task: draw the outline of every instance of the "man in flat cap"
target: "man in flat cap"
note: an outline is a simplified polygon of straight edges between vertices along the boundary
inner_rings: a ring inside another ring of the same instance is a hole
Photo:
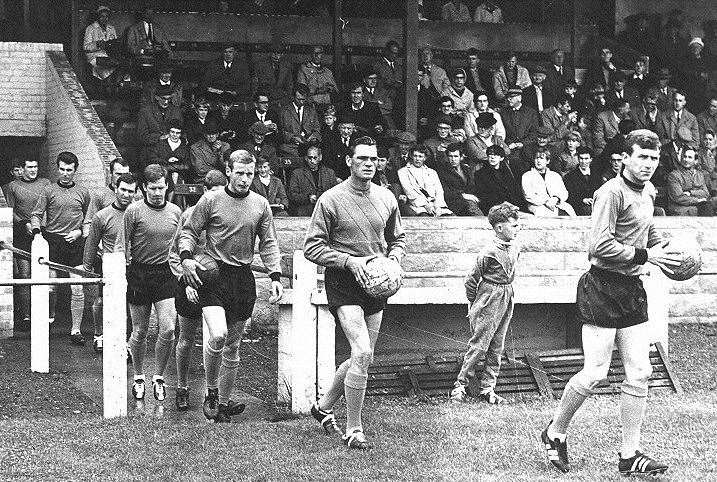
[[[503,138],[496,133],[496,129],[497,119],[491,112],[482,112],[475,118],[475,134],[466,140],[467,161],[474,166],[479,165],[486,167],[488,158],[487,149],[493,145],[497,145],[501,147],[506,156],[511,151],[504,142]]]
[[[524,89],[522,93],[523,97],[523,103],[527,106],[538,112],[539,114],[545,109],[553,104],[554,100],[553,93],[546,89],[544,83],[547,76],[547,72],[544,66],[538,65],[533,70],[531,76],[532,84]]]
[[[505,127],[506,133],[505,141],[511,152],[508,159],[510,164],[520,160],[520,154],[524,146],[535,140],[540,121],[538,112],[522,103],[522,92],[518,87],[507,90],[506,97],[508,105],[501,112],[501,116]],[[524,171],[515,172],[516,176],[520,176]]]
[[[105,58],[109,57],[106,49],[109,41],[118,39],[115,27],[109,24],[110,10],[108,6],[100,5],[96,10],[97,20],[88,26],[85,31],[83,45],[87,61],[92,67],[92,73],[95,78],[103,80],[109,77],[115,71],[114,67],[102,66],[97,66],[97,59],[102,57]]]
[[[208,119],[203,126],[203,138],[199,140],[190,146],[190,155],[193,183],[202,183],[205,176],[210,170],[215,169],[225,173],[226,168],[224,159],[225,155],[230,149],[230,144],[219,140],[219,127],[217,123],[214,119]]]

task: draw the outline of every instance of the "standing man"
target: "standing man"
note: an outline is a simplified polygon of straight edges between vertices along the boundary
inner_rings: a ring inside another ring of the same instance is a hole
[[[27,251],[31,251],[32,237],[31,214],[44,190],[50,186],[50,180],[38,177],[38,160],[25,159],[23,163],[22,173],[20,178],[9,183],[5,191],[6,200],[9,207],[13,208],[13,245],[17,248]],[[30,330],[30,286],[17,286],[14,290],[17,315],[15,319],[22,322],[15,322],[15,331],[21,331]],[[30,278],[30,260],[15,255],[16,278]]]
[[[267,200],[250,189],[255,172],[255,157],[247,151],[237,150],[230,155],[226,171],[230,182],[223,190],[207,193],[200,200],[183,228],[179,238],[179,249],[184,278],[187,284],[198,290],[199,303],[211,337],[205,344],[204,359],[207,392],[204,402],[204,415],[218,423],[231,421],[231,416],[243,410],[243,405],[233,406],[229,403],[239,365],[239,347],[243,328],[249,323],[256,297],[255,279],[251,271],[255,243],[258,236],[260,256],[270,275],[272,296],[269,301],[275,304],[282,296],[280,257],[271,209]],[[204,269],[192,258],[203,230],[207,232],[205,253],[218,262],[218,275],[215,282],[202,284],[197,271]]]
[[[594,195],[589,253],[591,268],[578,282],[577,297],[578,318],[582,323],[582,340],[584,355],[584,368],[569,380],[553,418],[541,435],[549,460],[562,472],[569,472],[566,435],[570,421],[592,391],[607,375],[614,346],[616,342],[625,368],[625,379],[622,384],[621,409],[622,442],[619,454],[618,470],[625,475],[636,473],[649,474],[664,473],[668,467],[640,452],[640,432],[645,411],[649,377],[652,371],[649,355],[650,339],[646,294],[639,276],[644,273],[643,265],[648,262],[666,270],[680,264],[679,257],[666,248],[653,224],[655,189],[650,180],[658,165],[660,145],[657,135],[648,130],[636,130],[627,135],[623,157],[623,172],[600,187]]]
[[[387,256],[400,263],[405,253],[405,236],[396,199],[388,189],[375,185],[371,181],[375,173],[378,160],[376,144],[371,137],[360,137],[354,144],[351,157],[346,160],[352,171],[350,177],[324,194],[318,201],[306,237],[304,247],[305,257],[310,261],[326,267],[325,284],[329,309],[338,320],[351,346],[351,358],[343,362],[337,369],[332,386],[312,407],[311,412],[328,433],[341,433],[333,413],[333,407],[344,393],[347,406],[347,429],[341,440],[350,448],[365,449],[370,447],[363,431],[361,416],[368,375],[368,368],[371,363],[386,301],[369,297],[362,288],[368,280],[366,263],[376,256]]]
[[[56,183],[47,185],[38,199],[31,216],[32,236],[41,232],[41,225],[44,219],[46,223],[43,237],[48,241],[50,261],[81,269],[83,262],[84,239],[83,225],[91,199],[87,188],[77,185],[74,180],[79,163],[78,158],[71,152],[61,152],[57,158],[58,179]],[[70,336],[71,343],[80,346],[84,345],[85,340],[81,333],[81,325],[84,308],[84,294],[82,285],[71,285],[71,302],[72,326]],[[54,303],[50,302],[50,309],[54,313]],[[77,274],[70,277],[79,277]]]
[[[135,178],[127,172],[119,175],[112,183],[115,187],[115,199],[110,205],[99,210],[92,216],[83,256],[83,268],[87,271],[93,271],[98,274],[102,275],[102,257],[104,253],[114,252],[118,236],[122,229],[125,211],[134,198],[137,186]],[[93,346],[94,350],[99,353],[103,351],[103,320],[102,315],[103,299],[102,286],[100,285],[98,294],[93,304],[94,333]]]
[[[300,66],[297,76],[297,84],[303,84],[308,87],[310,94],[310,99],[318,111],[323,112],[328,105],[332,103],[331,96],[338,93],[338,88],[332,72],[330,69],[323,65],[323,58],[324,50],[322,46],[318,45],[312,48],[312,58]]]
[[[167,395],[163,375],[173,347],[176,315],[174,298],[177,282],[168,263],[169,250],[178,225],[181,212],[179,207],[166,201],[167,186],[167,171],[159,164],[151,164],[144,169],[144,183],[145,201],[131,204],[126,210],[121,232],[117,240],[117,251],[124,250],[127,262],[127,300],[133,324],[132,334],[129,342],[134,373],[132,392],[136,400],[143,400],[145,393],[145,378],[143,364],[147,346],[147,334],[152,304],[156,310],[159,328],[155,348],[155,373],[152,380],[154,398],[162,402]]]

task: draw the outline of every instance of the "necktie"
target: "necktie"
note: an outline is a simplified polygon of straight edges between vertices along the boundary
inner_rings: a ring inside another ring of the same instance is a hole
[[[225,62],[225,73],[228,73],[231,67],[231,64]]]
[[[679,123],[681,119],[681,112],[677,112],[676,115],[677,123]]]
[[[147,40],[151,42],[154,42],[154,37],[152,23],[148,23],[148,36]]]

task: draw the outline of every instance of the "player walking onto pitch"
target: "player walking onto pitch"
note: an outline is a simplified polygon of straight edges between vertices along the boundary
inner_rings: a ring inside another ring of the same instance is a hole
[[[367,449],[369,445],[363,431],[361,416],[368,376],[368,368],[372,361],[374,348],[379,331],[386,302],[369,296],[362,288],[368,281],[366,262],[376,257],[386,255],[399,263],[405,254],[405,237],[397,203],[392,193],[387,189],[372,183],[378,160],[376,144],[371,137],[361,137],[355,141],[351,156],[346,160],[351,172],[349,178],[326,192],[318,199],[305,240],[304,251],[306,259],[325,267],[325,286],[330,311],[338,320],[351,346],[351,357],[337,368],[333,384],[324,396],[312,406],[311,412],[328,433],[340,433],[333,414],[333,407],[341,395],[345,395],[347,410],[347,429],[342,441],[350,448]]]
[[[594,195],[589,252],[591,267],[579,280],[577,291],[578,318],[582,323],[583,369],[569,380],[553,418],[541,435],[549,459],[553,465],[563,472],[569,472],[566,433],[571,419],[600,381],[606,377],[609,369],[614,345],[618,346],[625,370],[625,378],[621,386],[621,415],[622,437],[618,466],[619,472],[626,475],[636,473],[649,474],[664,473],[669,467],[640,452],[640,434],[648,391],[648,380],[652,371],[649,356],[650,346],[646,294],[639,276],[644,272],[643,265],[648,262],[666,270],[680,264],[680,257],[668,250],[653,226],[654,199],[656,191],[650,180],[659,163],[660,145],[657,135],[647,130],[635,130],[626,137],[622,173],[604,184]]]
[[[475,375],[475,367],[478,362],[485,360],[479,397],[490,404],[504,403],[505,399],[494,392],[499,372],[506,334],[513,315],[514,303],[514,295],[512,283],[515,277],[515,269],[520,250],[514,241],[520,229],[518,214],[519,208],[507,202],[490,208],[487,218],[496,233],[491,244],[483,250],[477,259],[472,273],[466,278],[465,285],[467,298],[470,303],[468,317],[473,334],[459,374],[450,395],[452,400],[458,402],[464,401],[466,397],[466,389],[470,381]]]
[[[204,415],[216,422],[231,422],[231,416],[243,410],[243,405],[232,406],[230,399],[239,365],[239,348],[243,329],[250,319],[256,297],[255,281],[251,269],[256,238],[259,237],[259,252],[271,280],[271,303],[277,302],[282,296],[280,257],[271,210],[267,199],[249,190],[255,174],[256,161],[252,154],[244,150],[237,150],[230,155],[226,171],[230,182],[223,190],[206,193],[198,202],[180,234],[179,249],[185,281],[199,291],[199,303],[211,336],[204,348],[204,358],[207,392],[204,403]],[[199,272],[204,269],[193,257],[202,231],[206,231],[205,253],[217,261],[219,271],[216,283],[202,283]]]

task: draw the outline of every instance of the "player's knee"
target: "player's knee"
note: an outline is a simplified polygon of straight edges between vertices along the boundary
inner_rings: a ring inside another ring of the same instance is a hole
[[[240,338],[235,340],[228,340],[225,344],[223,350],[223,358],[228,359],[239,359],[239,352]]]
[[[190,351],[192,343],[191,341],[184,338],[181,335],[177,341],[176,349],[176,353],[178,357],[186,354]]]
[[[653,370],[651,365],[647,364],[639,367],[632,367],[630,370],[626,371],[626,377],[621,386],[623,392],[633,396],[642,397],[647,396],[648,390],[648,382]]]
[[[174,340],[175,338],[175,332],[174,327],[161,327],[158,331],[158,337],[159,337],[166,341]]]
[[[148,330],[146,325],[135,325],[132,330],[131,339],[137,342],[141,341],[146,340]]]
[[[352,362],[352,366],[355,366],[362,373],[367,373],[369,367],[372,362],[373,358],[373,354],[370,348],[361,348],[353,351],[351,357]]]
[[[209,344],[216,349],[220,348],[225,345],[227,335],[226,331],[218,331],[220,332],[210,334]]]
[[[591,367],[585,367],[573,377],[569,380],[569,384],[575,391],[584,396],[590,396],[593,392],[593,391],[607,375],[609,368],[609,364],[605,364]]]

